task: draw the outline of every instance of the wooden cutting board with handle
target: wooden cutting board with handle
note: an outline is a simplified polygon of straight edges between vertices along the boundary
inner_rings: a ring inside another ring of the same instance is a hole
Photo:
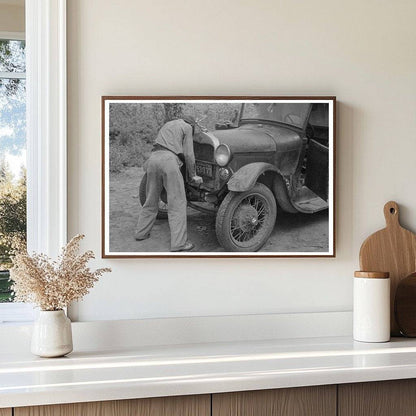
[[[391,300],[390,304],[391,308],[391,335],[396,336],[400,335],[400,331],[395,319],[394,312],[394,305],[396,290],[399,282],[410,274],[416,271],[416,235],[400,225],[399,216],[399,207],[396,202],[390,201],[385,204],[384,209],[384,214],[386,222],[386,228],[378,231],[368,237],[363,243],[360,250],[360,267],[362,271],[378,271],[390,273],[391,287]]]

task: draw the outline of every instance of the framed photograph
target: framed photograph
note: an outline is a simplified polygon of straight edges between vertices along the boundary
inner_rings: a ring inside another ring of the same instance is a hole
[[[106,258],[141,257],[335,257],[335,121],[336,97],[168,97],[104,96],[102,100],[102,256]]]

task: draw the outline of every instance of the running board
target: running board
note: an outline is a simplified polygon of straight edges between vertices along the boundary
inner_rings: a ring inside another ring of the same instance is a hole
[[[313,213],[328,209],[328,203],[317,195],[315,193],[305,186],[304,185],[299,194],[297,199],[292,201],[293,206],[298,210],[303,213]]]

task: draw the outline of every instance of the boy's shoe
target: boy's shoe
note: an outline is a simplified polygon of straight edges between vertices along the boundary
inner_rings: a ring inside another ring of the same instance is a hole
[[[135,240],[138,241],[142,241],[148,239],[150,237],[150,233],[147,234],[143,236],[139,236],[137,233],[135,236]]]
[[[190,251],[195,247],[193,243],[189,241],[187,241],[184,246],[180,247],[176,249],[171,249],[171,252],[177,252]]]

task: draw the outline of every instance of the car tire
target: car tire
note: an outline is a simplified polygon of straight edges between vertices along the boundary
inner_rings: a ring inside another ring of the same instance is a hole
[[[147,193],[146,192],[147,176],[145,173],[139,185],[139,198],[142,206],[143,206],[146,200]],[[159,208],[157,216],[158,219],[166,219],[168,218],[168,214],[167,203],[162,200],[163,196],[159,203]],[[165,190],[162,191],[166,194]],[[166,208],[161,208],[164,207]]]
[[[226,251],[239,252],[256,252],[266,243],[274,228],[277,214],[277,206],[275,198],[271,190],[264,184],[258,183],[251,189],[244,192],[229,192],[222,202],[217,213],[216,222],[216,232],[218,240],[221,245]]]

